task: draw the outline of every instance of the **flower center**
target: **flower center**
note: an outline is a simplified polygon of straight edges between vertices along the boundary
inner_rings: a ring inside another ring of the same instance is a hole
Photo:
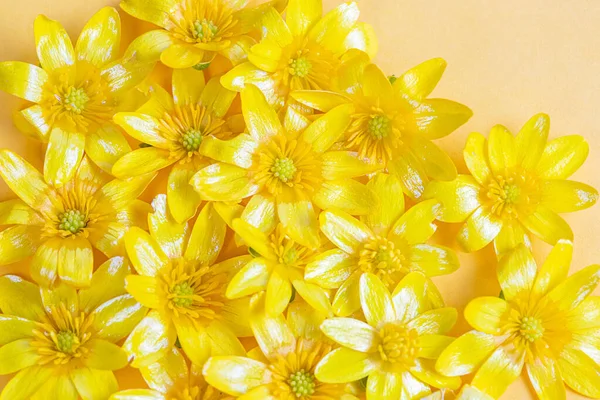
[[[374,138],[379,139],[385,138],[389,135],[390,131],[390,119],[384,115],[376,115],[372,116],[368,123],[368,131]]]
[[[376,274],[388,286],[396,282],[392,274],[402,272],[403,266],[404,256],[399,248],[392,242],[385,238],[377,236],[366,243],[360,252],[358,266],[364,272],[370,272]]]
[[[418,344],[418,334],[416,330],[408,328],[404,325],[396,324],[387,324],[379,332],[381,340],[378,349],[380,355],[383,360],[391,363],[400,364],[406,367],[412,366],[417,357],[419,349]]]
[[[71,87],[69,90],[67,95],[64,100],[64,105],[66,109],[76,114],[81,114],[83,111],[88,101],[90,100],[84,89],[80,88],[75,88]]]
[[[303,369],[298,371],[290,374],[289,379],[289,384],[294,395],[299,398],[305,396],[309,396],[315,393],[315,386],[314,377],[311,373],[307,372]]]
[[[203,138],[202,132],[196,129],[192,128],[185,132],[182,137],[182,144],[185,149],[189,152],[197,151],[199,148]]]
[[[57,335],[57,343],[56,347],[60,352],[68,354],[73,354],[74,346],[79,344],[79,340],[73,332],[69,331],[60,331]]]
[[[545,330],[543,326],[541,321],[537,318],[525,316],[521,319],[519,327],[519,332],[522,337],[529,342],[533,342],[543,337],[544,332]]]
[[[201,20],[196,20],[193,25],[194,27],[193,33],[195,38],[199,41],[203,42],[207,42],[211,41],[218,32],[218,27],[212,21],[205,18]]]
[[[306,77],[310,72],[312,65],[310,61],[305,57],[298,57],[298,58],[290,60],[289,65],[289,70],[290,74],[297,77],[302,78]]]
[[[193,303],[194,288],[186,281],[174,285],[171,289],[170,293],[175,297],[171,301],[176,305],[180,307],[190,307]]]
[[[284,253],[282,257],[283,264],[290,265],[296,262],[298,258],[298,253],[295,248],[288,248]]]
[[[81,229],[85,228],[87,223],[86,219],[84,215],[81,211],[77,210],[68,210],[63,213],[59,215],[60,223],[59,221],[58,229],[70,232],[74,234],[79,232]]]
[[[289,181],[294,179],[297,169],[294,164],[293,160],[289,158],[277,158],[274,162],[272,168],[271,166],[271,171],[276,178],[285,183]]]

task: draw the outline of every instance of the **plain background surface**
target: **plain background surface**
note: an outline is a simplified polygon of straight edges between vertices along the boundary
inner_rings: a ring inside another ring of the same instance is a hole
[[[465,172],[462,150],[468,132],[477,131],[487,134],[493,125],[501,123],[515,133],[534,113],[545,112],[551,116],[551,137],[575,133],[584,135],[590,144],[590,155],[586,163],[572,178],[600,188],[600,134],[598,125],[600,102],[600,3],[596,0],[563,1],[557,0],[507,0],[503,1],[451,0],[358,0],[362,13],[362,20],[372,24],[380,38],[379,65],[388,74],[399,74],[412,66],[432,57],[444,57],[449,66],[434,95],[459,101],[471,107],[475,116],[456,132],[438,142],[453,158],[461,172]],[[107,5],[118,6],[118,0],[0,0],[3,6],[0,15],[0,60],[20,60],[36,63],[32,26],[35,16],[41,13],[62,22],[74,40],[87,20],[100,8]],[[499,289],[495,276],[494,251],[489,247],[474,254],[460,253],[461,268],[453,274],[435,279],[448,304],[462,310],[471,298],[484,295],[497,295]],[[575,232],[575,251],[572,272],[590,264],[600,262],[600,205],[566,217]],[[26,157],[33,165],[41,167],[43,152],[40,143],[24,138],[12,125],[11,114],[21,102],[5,93],[0,93],[0,147],[11,149]],[[502,400],[535,398],[525,379],[521,378],[510,387]],[[123,387],[134,387],[142,384],[137,371],[122,371],[117,373]],[[452,246],[457,227],[441,227],[436,239],[441,243]],[[123,16],[124,38],[129,38],[141,29],[129,16]],[[537,259],[542,260],[550,247],[537,241],[534,245]],[[4,183],[0,182],[0,200],[11,199],[13,195]],[[461,315],[454,333],[466,332],[467,325]],[[22,266],[0,268],[0,274],[18,271]],[[328,10],[341,2],[336,0],[324,0]],[[583,398],[569,392],[569,399]],[[0,387],[6,381],[6,377],[0,377]]]

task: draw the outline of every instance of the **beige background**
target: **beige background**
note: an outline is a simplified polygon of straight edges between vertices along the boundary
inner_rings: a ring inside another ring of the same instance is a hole
[[[538,112],[547,112],[552,118],[551,137],[574,133],[585,135],[591,146],[589,160],[573,178],[600,188],[600,133],[598,125],[600,100],[600,1],[522,0],[489,1],[477,0],[358,0],[364,21],[373,24],[380,38],[379,64],[387,74],[397,74],[426,59],[439,56],[445,58],[449,65],[445,75],[434,95],[459,101],[473,108],[474,116],[469,123],[439,143],[452,155],[460,170],[465,171],[461,151],[468,133],[472,131],[487,133],[494,124],[502,123],[515,132],[531,116]],[[22,60],[36,63],[32,27],[35,16],[40,13],[61,21],[74,39],[90,16],[102,6],[119,4],[117,0],[0,0],[3,6],[0,15],[0,60]],[[461,254],[462,267],[456,273],[436,280],[448,303],[460,309],[474,296],[496,294],[500,291],[494,275],[495,264],[493,250],[489,247],[475,254]],[[568,217],[576,237],[573,271],[590,264],[600,262],[600,205]],[[25,156],[36,166],[42,165],[42,149],[38,143],[24,138],[12,125],[11,114],[20,102],[8,95],[0,92],[0,147],[10,148]],[[535,398],[526,381],[522,379],[511,386],[502,399],[524,399]],[[137,371],[118,372],[123,386],[131,387],[141,383]],[[451,246],[456,227],[442,227],[436,238],[441,242]],[[125,36],[130,37],[142,29],[127,16],[123,16]],[[536,253],[540,260],[550,247],[536,241]],[[4,184],[0,182],[0,201],[13,197]],[[461,317],[456,333],[463,332],[467,326]],[[327,9],[339,4],[339,0],[325,0]],[[20,269],[21,266],[0,269],[0,274]],[[581,399],[569,391],[569,399]]]

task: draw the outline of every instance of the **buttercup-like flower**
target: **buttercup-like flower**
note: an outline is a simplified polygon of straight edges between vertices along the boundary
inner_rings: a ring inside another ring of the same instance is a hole
[[[108,7],[101,10],[91,18],[81,33],[75,47],[64,28],[57,22],[40,15],[34,25],[37,52],[41,67],[17,61],[0,62],[0,89],[36,104],[21,111],[21,117],[35,129],[41,140],[48,143],[44,166],[45,180],[60,187],[72,178],[85,152],[97,166],[108,172],[119,157],[130,151],[130,147],[120,131],[111,123],[115,111],[123,110],[135,103],[136,91],[130,90],[143,81],[154,66],[155,54],[158,50],[147,42],[154,37],[153,31],[141,36],[130,45],[123,57],[116,59],[119,51],[121,30],[119,15],[114,8]]]
[[[186,68],[195,67],[201,69],[206,68],[218,53],[236,64],[246,59],[248,50],[255,42],[249,34],[254,28],[265,8],[275,4],[279,9],[281,1],[273,1],[258,7],[251,8],[247,7],[248,0],[123,0],[120,5],[123,10],[136,18],[150,22],[164,29],[164,35],[157,36],[156,41],[165,48],[160,57],[161,61],[170,68]]]
[[[234,219],[233,226],[235,231],[254,252],[258,253],[259,257],[254,258],[233,277],[227,288],[227,296],[232,299],[250,295],[262,291],[266,291],[265,304],[268,314],[277,315],[283,312],[291,300],[294,290],[309,304],[314,308],[327,314],[331,313],[331,307],[326,290],[313,283],[309,283],[304,280],[304,269],[307,263],[315,256],[316,252],[297,244],[286,235],[285,231],[281,225],[269,236],[248,223],[240,219]]]
[[[180,224],[174,221],[167,208],[165,195],[158,195],[153,202],[154,213],[147,216],[150,234],[134,226],[125,236],[125,246],[132,263],[139,275],[129,275],[126,279],[126,289],[136,299],[151,310],[127,339],[124,348],[133,359],[132,365],[139,368],[150,365],[169,353],[178,339],[183,350],[193,363],[201,366],[211,355],[234,354],[245,354],[244,348],[237,337],[252,336],[248,323],[248,299],[228,300],[224,295],[230,278],[243,265],[249,261],[250,256],[243,256],[215,263],[223,245],[226,229],[225,223],[215,211],[211,203],[205,204],[192,228],[188,223]]]
[[[279,109],[287,103],[289,92],[293,90],[330,90],[338,67],[345,52],[353,48],[364,50],[373,58],[377,50],[377,40],[371,26],[363,23],[358,23],[359,13],[358,5],[354,2],[343,3],[322,17],[322,0],[290,0],[286,11],[287,17],[285,21],[277,11],[271,8],[267,10],[262,18],[262,40],[250,49],[248,55],[248,62],[239,65],[222,77],[222,84],[229,89],[241,91],[246,84],[254,84],[262,90],[270,104]]]
[[[360,277],[360,299],[362,310],[367,322],[349,318],[334,318],[323,321],[321,328],[325,335],[343,347],[334,350],[321,360],[315,369],[315,377],[323,382],[339,383],[356,381],[368,377],[366,384],[368,400],[417,399],[432,392],[430,387],[457,389],[461,383],[460,379],[444,377],[434,370],[433,365],[439,354],[454,339],[445,335],[456,322],[457,314],[454,308],[445,308],[440,295],[433,283],[420,273],[412,272],[402,280],[391,294],[381,280],[369,272]]]
[[[401,184],[395,176],[379,173],[371,179],[367,185],[379,198],[379,205],[373,207],[370,213],[363,217],[363,222],[339,210],[329,210],[320,214],[321,231],[338,248],[320,253],[306,266],[305,279],[324,288],[338,289],[333,302],[333,310],[337,315],[347,316],[360,308],[359,293],[359,280],[362,274],[367,272],[377,275],[390,290],[410,271],[419,271],[428,276],[434,276],[451,273],[459,267],[459,261],[453,250],[442,246],[430,245],[425,243],[434,233],[437,227],[432,223],[440,213],[440,204],[435,200],[428,200],[417,204],[405,212],[404,201]]]
[[[470,385],[465,384],[455,396],[452,391],[444,389],[435,392],[425,397],[421,398],[421,400],[494,400],[494,398],[488,395],[476,388]]]
[[[521,373],[524,365],[532,385],[540,399],[566,399],[564,382],[575,391],[592,398],[600,398],[600,363],[598,358],[600,297],[589,297],[600,281],[600,265],[592,265],[568,277],[572,253],[572,242],[560,240],[542,266],[538,268],[529,250],[522,244],[501,259],[498,268],[498,277],[504,298],[492,297],[482,297],[472,300],[465,309],[465,318],[475,330],[466,333],[446,348],[437,361],[436,368],[445,375],[454,376],[475,373],[471,384],[497,399]]]
[[[127,366],[127,355],[116,343],[128,335],[145,314],[147,310],[124,291],[124,278],[129,272],[129,267],[122,257],[115,257],[100,266],[93,275],[91,288],[77,291],[70,286],[61,285],[51,290],[41,288],[17,276],[9,275],[0,277],[0,349],[0,375],[18,372],[5,386],[0,396],[1,400],[35,400],[58,399],[64,400],[89,399],[106,399],[112,393],[118,390],[117,381],[112,371]]]
[[[352,104],[352,121],[341,141],[341,148],[358,152],[359,156],[373,163],[383,163],[389,173],[396,175],[401,181],[407,195],[417,199],[421,197],[430,179],[450,181],[456,177],[456,168],[448,155],[431,141],[448,135],[466,122],[472,115],[472,111],[464,105],[445,99],[427,99],[441,77],[447,64],[443,59],[433,59],[425,62],[404,73],[392,83],[375,64],[371,64],[367,55],[355,50],[340,68],[336,81],[336,89],[339,93],[318,91],[300,91],[292,93],[292,97],[307,106],[325,112],[342,104]]]
[[[242,134],[227,142],[211,137],[210,149],[204,154],[220,162],[200,170],[192,179],[192,183],[203,199],[215,201],[237,201],[252,196],[241,216],[246,221],[256,220],[254,225],[268,233],[273,230],[278,222],[282,224],[288,236],[296,242],[312,249],[319,247],[317,209],[326,209],[334,207],[354,215],[364,214],[376,203],[374,197],[366,186],[352,179],[375,171],[381,167],[361,161],[353,152],[331,150],[332,146],[342,134],[350,122],[349,107],[344,105],[334,109],[311,123],[305,118],[297,113],[294,118],[287,118],[283,127],[276,113],[267,103],[264,96],[256,86],[248,85],[242,92],[242,108],[249,134]],[[254,213],[260,213],[261,218],[252,218]]]
[[[315,400],[356,400],[354,396],[347,393],[346,385],[326,383],[315,377],[315,366],[331,349],[332,345],[321,333],[318,328],[325,316],[302,303],[295,302],[288,308],[287,319],[282,315],[270,316],[264,312],[264,296],[258,295],[252,307],[253,311],[250,320],[253,331],[260,348],[251,350],[247,357],[233,356],[222,356],[210,358],[205,365],[203,371],[206,380],[215,387],[233,396],[246,399]]]
[[[206,383],[202,375],[201,369],[193,364],[189,366],[180,350],[173,348],[165,356],[154,363],[140,369],[141,374],[148,385],[150,389],[127,389],[111,395],[110,400],[192,400],[233,400],[233,397],[223,393]]]
[[[589,148],[582,136],[566,136],[547,142],[550,122],[546,114],[538,114],[530,119],[515,137],[504,127],[499,124],[493,128],[487,140],[480,133],[473,133],[469,136],[464,152],[465,161],[472,176],[461,175],[454,182],[433,182],[427,190],[427,196],[439,199],[445,205],[440,220],[447,222],[465,222],[458,236],[459,243],[468,251],[477,251],[493,241],[498,255],[513,248],[519,243],[529,244],[528,232],[551,244],[555,244],[560,238],[573,240],[572,229],[557,213],[578,211],[592,206],[598,200],[598,192],[588,185],[566,179],[581,166],[587,157]]]
[[[0,225],[13,225],[0,232],[0,266],[13,263],[33,255],[30,267],[32,278],[43,287],[51,287],[60,282],[77,287],[88,287],[91,282],[94,260],[92,247],[111,257],[122,253],[122,237],[130,226],[145,226],[145,220],[140,221],[138,216],[149,211],[149,205],[143,201],[135,200],[145,189],[152,177],[147,175],[125,180],[112,180],[84,156],[73,178],[60,188],[52,188],[37,170],[19,156],[7,150],[0,150],[0,174],[6,183],[20,199],[9,200],[0,203]]]
[[[124,178],[155,171],[173,165],[168,179],[167,192],[169,210],[177,222],[183,223],[194,215],[201,199],[188,182],[196,172],[211,163],[202,155],[211,142],[205,139],[212,137],[227,139],[231,137],[234,130],[241,130],[236,126],[241,119],[241,114],[227,119],[226,115],[236,94],[223,88],[220,84],[218,78],[214,78],[205,85],[204,74],[193,69],[183,69],[173,71],[172,88],[173,97],[159,86],[150,100],[134,113],[117,113],[114,121],[133,137],[152,146],[138,149],[126,154],[115,163],[112,172],[117,177]]]

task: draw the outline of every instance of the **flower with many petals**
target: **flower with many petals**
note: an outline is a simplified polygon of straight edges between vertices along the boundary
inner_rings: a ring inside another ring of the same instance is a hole
[[[346,384],[328,384],[315,377],[315,368],[318,363],[331,349],[332,345],[321,333],[318,328],[325,316],[299,301],[291,304],[287,313],[287,319],[282,315],[270,316],[264,312],[264,296],[260,295],[254,299],[253,310],[250,319],[252,329],[260,348],[251,350],[247,357],[235,356],[222,356],[210,358],[205,365],[203,371],[206,380],[215,387],[237,398],[252,399],[303,400],[356,400],[356,396],[350,395]]]
[[[247,322],[248,314],[248,299],[228,300],[225,295],[226,288],[231,276],[249,260],[250,256],[237,257],[215,263],[223,246],[226,230],[226,224],[217,213],[211,203],[205,204],[192,228],[188,223],[180,224],[174,221],[167,208],[165,195],[158,195],[153,202],[154,212],[147,217],[150,234],[136,227],[127,232],[125,236],[126,251],[138,275],[129,275],[126,279],[126,289],[136,299],[151,310],[134,330],[123,346],[133,359],[132,366],[137,367],[148,366],[166,355],[174,347],[177,338],[183,350],[193,363],[201,366],[210,355],[231,354],[245,354],[244,348],[237,337],[252,336]]]
[[[543,265],[539,269],[530,251],[522,244],[501,259],[497,271],[503,297],[482,297],[472,300],[465,309],[465,319],[476,329],[461,336],[440,354],[436,367],[438,371],[449,376],[457,376],[474,373],[471,385],[496,398],[521,374],[524,366],[535,391],[540,399],[566,399],[564,382],[575,391],[592,398],[600,398],[600,361],[598,357],[600,321],[600,297],[589,297],[600,282],[600,265],[591,265],[568,277],[572,253],[572,243],[561,239],[555,246]]]
[[[172,96],[158,86],[151,99],[135,112],[123,112],[115,115],[115,122],[133,137],[150,146],[135,150],[121,157],[114,165],[112,171],[116,177],[125,178],[155,171],[173,165],[168,179],[167,196],[169,209],[176,221],[183,223],[194,215],[201,199],[188,182],[200,168],[210,165],[210,161],[202,155],[210,145],[210,137],[229,139],[235,131],[240,132],[244,128],[238,126],[242,115],[226,116],[236,94],[223,88],[216,77],[205,83],[204,73],[191,69],[182,69],[173,71],[172,88]]]
[[[520,243],[529,244],[529,233],[553,245],[560,239],[572,240],[573,234],[568,224],[557,213],[578,211],[592,206],[598,200],[598,192],[588,185],[566,179],[582,165],[588,154],[589,146],[581,136],[564,136],[548,142],[549,117],[542,113],[530,118],[515,138],[504,126],[498,125],[493,128],[487,140],[480,133],[473,133],[469,136],[464,152],[464,158],[471,175],[461,175],[453,182],[433,182],[427,190],[427,197],[435,197],[445,205],[440,220],[447,222],[465,222],[458,236],[459,243],[468,251],[477,251],[493,241],[498,255],[510,250]]]
[[[371,179],[367,185],[379,198],[379,202],[361,221],[339,210],[328,210],[320,214],[321,231],[337,248],[318,254],[305,268],[305,279],[309,282],[331,289],[338,289],[333,301],[333,310],[337,315],[347,316],[360,308],[359,293],[359,280],[362,274],[367,272],[377,275],[388,288],[393,288],[409,271],[419,271],[428,276],[434,276],[451,273],[459,267],[459,261],[453,250],[442,246],[425,244],[437,229],[433,222],[440,213],[441,205],[435,200],[428,200],[417,204],[405,212],[404,199],[400,182],[394,175],[379,173]]]
[[[127,366],[127,354],[116,343],[128,335],[132,329],[143,317],[147,310],[126,293],[124,287],[124,278],[129,272],[129,266],[122,257],[115,257],[102,264],[93,275],[91,288],[77,291],[71,286],[61,285],[52,290],[41,288],[17,276],[7,275],[0,278],[0,350],[0,375],[18,372],[5,386],[0,397],[2,400],[31,399],[35,400],[56,399],[66,400],[89,399],[105,399],[118,389],[117,381],[112,371]]]
[[[74,47],[65,29],[56,21],[40,16],[36,19],[34,27],[37,52],[41,67],[22,62],[12,61],[0,63],[0,89],[36,104],[21,111],[19,118],[27,122],[48,145],[44,166],[44,175],[47,181],[57,186],[63,185],[73,177],[84,152],[102,169],[109,172],[117,158],[131,150],[130,146],[120,131],[111,121],[115,112],[126,109],[140,97],[142,93],[131,89],[143,81],[154,67],[156,48],[147,44],[152,32],[135,39],[121,58],[117,58],[120,46],[121,27],[118,13],[114,8],[106,7],[93,16],[84,28]]]
[[[94,264],[93,247],[110,257],[122,253],[122,237],[130,226],[145,226],[145,221],[138,218],[140,214],[147,213],[150,207],[147,203],[136,199],[145,189],[152,177],[147,175],[125,180],[113,180],[84,157],[76,170],[75,176],[63,186],[59,188],[52,187],[37,170],[19,156],[7,150],[0,150],[0,174],[6,183],[20,198],[0,202],[0,225],[10,225],[0,233],[0,266],[13,263],[33,255],[30,267],[32,278],[43,287],[53,286],[60,281],[76,287],[90,286]]]
[[[472,116],[472,111],[464,105],[445,99],[427,99],[441,77],[447,64],[442,58],[429,60],[407,71],[392,83],[375,64],[371,64],[367,55],[354,50],[341,67],[337,77],[331,77],[335,82],[335,92],[317,91],[299,91],[292,93],[292,97],[306,106],[325,112],[342,104],[352,104],[351,123],[340,142],[343,149],[355,151],[363,158],[372,163],[383,163],[389,173],[396,175],[401,181],[406,193],[413,198],[420,199],[430,179],[450,181],[456,177],[456,168],[447,154],[431,141],[446,136],[465,123]]]
[[[290,90],[331,90],[333,78],[344,54],[347,50],[355,48],[365,51],[373,58],[377,50],[377,40],[371,26],[363,23],[358,23],[359,13],[358,5],[354,2],[343,3],[322,17],[322,0],[290,0],[287,9],[286,21],[275,9],[268,9],[262,17],[262,40],[249,49],[248,62],[239,65],[223,76],[222,82],[225,87],[240,91],[248,83],[255,85],[261,89],[271,105],[280,108],[288,103]]]
[[[299,114],[286,119],[283,126],[275,111],[267,103],[264,96],[256,86],[248,85],[242,92],[242,108],[249,134],[242,134],[228,141],[211,138],[210,148],[205,154],[218,162],[199,171],[192,179],[192,183],[203,199],[215,201],[238,201],[252,196],[240,218],[248,221],[258,219],[255,226],[268,233],[280,222],[291,239],[304,246],[314,249],[319,247],[317,209],[337,208],[354,215],[366,214],[376,200],[368,188],[353,178],[376,171],[380,166],[367,163],[357,158],[355,153],[344,151],[334,151],[330,149],[350,123],[349,107],[343,105],[311,122]],[[252,218],[254,213],[260,213],[262,218]]]
[[[444,335],[455,325],[457,313],[454,308],[444,307],[440,294],[431,281],[419,272],[412,272],[401,281],[391,294],[382,281],[375,275],[368,273],[360,277],[360,297],[361,307],[367,322],[349,318],[333,318],[323,321],[321,328],[325,335],[342,346],[328,354],[320,361],[315,370],[315,377],[323,382],[338,383],[351,382],[368,377],[366,384],[367,398],[371,400],[416,399],[431,393],[431,387],[457,389],[461,383],[460,378],[443,376],[435,371],[434,364],[438,356],[454,339]]]

